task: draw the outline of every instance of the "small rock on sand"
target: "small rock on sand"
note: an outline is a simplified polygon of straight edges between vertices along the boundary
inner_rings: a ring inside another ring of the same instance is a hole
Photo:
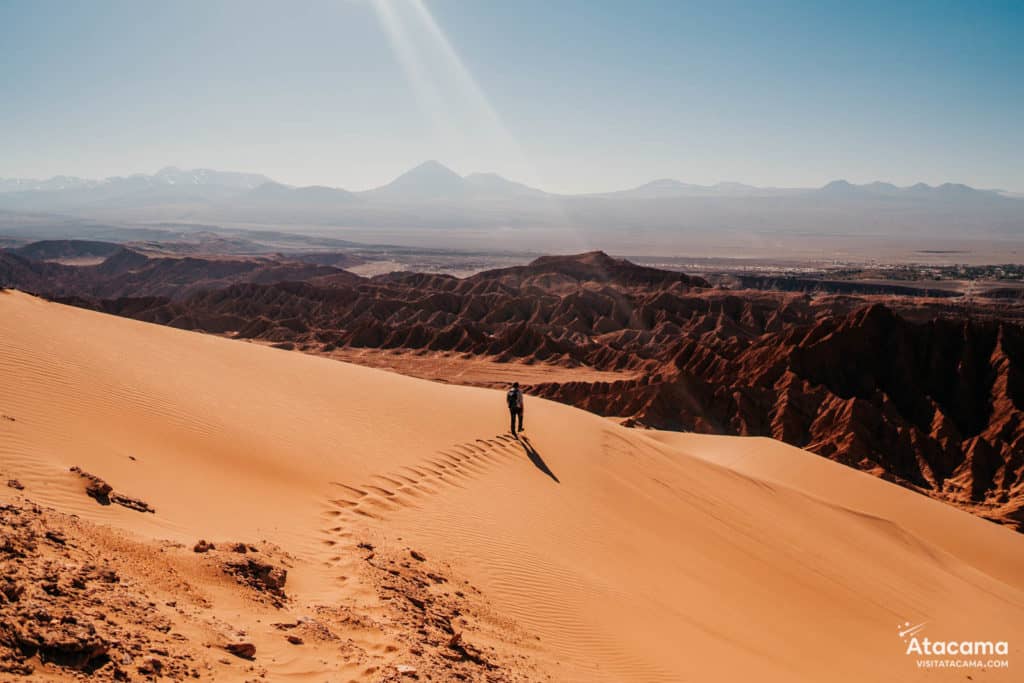
[[[150,506],[145,501],[118,493],[112,492],[110,495],[111,502],[139,512],[143,512],[156,513],[155,509]]]
[[[66,538],[62,532],[55,530],[47,530],[45,533],[45,537],[55,543],[59,545],[66,545]]]
[[[113,489],[109,484],[99,477],[85,471],[77,466],[73,466],[70,471],[77,474],[86,480],[86,492],[88,495],[104,505],[109,505],[110,501],[109,496]]]
[[[24,487],[19,480],[15,479],[9,479],[7,482],[7,486],[13,489],[19,490],[23,490]]]
[[[287,570],[270,564],[252,559],[225,563],[225,570],[256,589],[282,593],[287,579]]]
[[[108,505],[114,503],[136,511],[155,513],[155,510],[142,500],[114,492],[113,487],[100,477],[85,471],[75,465],[69,470],[86,480],[86,493],[102,505]]]
[[[225,646],[225,649],[232,654],[243,659],[252,659],[255,657],[256,647],[251,643],[244,642],[242,643],[231,643]]]

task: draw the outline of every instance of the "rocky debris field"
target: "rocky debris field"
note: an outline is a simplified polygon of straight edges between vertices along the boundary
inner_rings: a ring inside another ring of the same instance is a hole
[[[320,667],[329,681],[547,681],[533,659],[537,643],[507,619],[496,618],[477,589],[455,576],[449,566],[431,560],[419,552],[382,541],[353,543],[335,549],[349,566],[346,586],[329,601],[311,601],[286,593],[290,572],[302,563],[287,552],[266,542],[206,541],[188,545],[166,541],[139,541],[128,534],[35,504],[20,491],[0,507],[0,680],[110,681],[183,680],[273,680],[282,661],[305,661]],[[103,491],[102,479],[83,476],[96,490]]]
[[[147,586],[122,574],[84,539],[74,534],[79,522],[27,502],[0,505],[0,635],[0,672],[33,676],[57,669],[87,674],[91,680],[128,681],[157,676],[181,680],[200,677],[199,662],[184,646],[185,637],[173,629],[171,621],[148,596]]]

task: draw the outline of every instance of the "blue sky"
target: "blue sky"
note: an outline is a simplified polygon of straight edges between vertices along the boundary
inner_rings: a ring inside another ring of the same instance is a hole
[[[1024,192],[1024,3],[663,2],[424,0],[300,2],[63,2],[0,0],[0,176],[46,177],[60,173],[92,177],[154,171],[166,165],[263,172],[283,182],[365,188],[382,183],[423,159],[437,159],[461,172],[494,171],[556,191],[602,191],[666,176],[700,184],[728,180],[775,186],[817,186],[831,179],[947,182]]]

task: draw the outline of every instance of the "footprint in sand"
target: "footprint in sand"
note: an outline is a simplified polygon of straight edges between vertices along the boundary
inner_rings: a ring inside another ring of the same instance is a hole
[[[447,488],[463,488],[501,462],[510,462],[522,456],[517,440],[505,434],[491,439],[477,439],[473,442],[461,443],[439,451],[416,465],[400,466],[397,471],[370,476],[372,483],[362,483],[357,486],[336,482],[330,482],[342,492],[343,496],[326,501],[324,515],[333,521],[324,534],[336,537],[344,528],[337,526],[337,518],[353,515],[371,519],[382,519],[389,513],[416,506],[431,497],[440,494]]]

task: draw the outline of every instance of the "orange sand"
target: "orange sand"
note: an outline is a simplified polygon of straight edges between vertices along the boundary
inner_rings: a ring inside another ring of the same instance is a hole
[[[165,539],[192,545],[199,537],[273,543],[295,556],[288,591],[298,605],[353,601],[366,590],[351,578],[357,539],[415,548],[477,586],[500,620],[529,635],[529,646],[495,640],[488,645],[521,653],[555,680],[601,681],[826,681],[1019,680],[1024,626],[1024,537],[906,490],[770,440],[633,431],[574,408],[527,397],[527,443],[498,438],[508,425],[502,394],[493,390],[436,383],[345,363],[132,321],[42,301],[19,293],[0,292],[0,412],[15,419],[0,421],[0,474],[20,479],[30,499],[126,533],[139,544],[118,546],[118,553]],[[219,617],[247,630],[270,680],[331,681],[334,671],[373,681],[385,669],[350,673],[329,646],[291,647],[270,629],[265,615],[222,596]],[[1010,640],[1009,670],[920,670],[905,653],[896,626],[926,621],[930,638]],[[155,516],[98,504],[84,495],[71,467],[80,466],[157,508]],[[405,653],[389,653],[387,629],[351,636],[379,641],[381,668]]]

